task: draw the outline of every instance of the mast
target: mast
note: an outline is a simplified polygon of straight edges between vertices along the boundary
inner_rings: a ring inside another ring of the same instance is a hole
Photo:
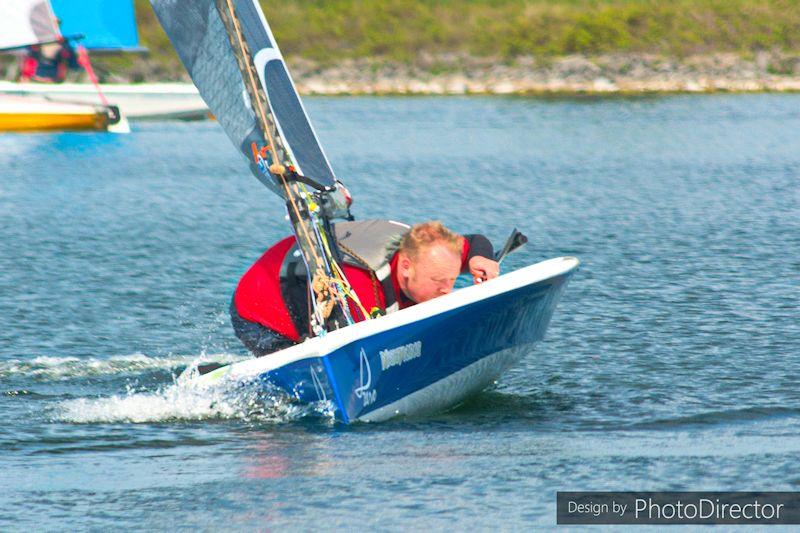
[[[254,143],[252,147],[255,161],[263,173],[271,175],[277,182],[285,194],[287,211],[300,249],[310,275],[311,288],[315,296],[315,325],[319,334],[321,329],[334,329],[343,326],[332,312],[336,303],[340,303],[342,312],[346,317],[348,313],[343,284],[347,284],[336,264],[340,258],[334,256],[329,244],[334,242],[327,219],[295,170],[274,121],[268,112],[269,104],[265,93],[258,82],[258,75],[232,0],[216,0],[216,5],[229,36],[231,46],[241,70],[249,98],[261,129],[264,134],[266,144],[260,147]],[[332,192],[323,188],[319,193]]]
[[[251,170],[260,181],[284,199],[289,219],[308,272],[313,334],[320,335],[353,322],[348,305],[348,298],[361,307],[338,264],[339,256],[330,223],[333,218],[350,218],[345,188],[335,177],[307,116],[270,29],[256,0],[150,0],[155,12],[201,94],[234,144],[249,161]]]

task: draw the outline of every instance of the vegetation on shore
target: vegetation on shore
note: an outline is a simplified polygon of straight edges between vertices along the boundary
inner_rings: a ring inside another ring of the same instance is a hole
[[[574,54],[589,56],[607,54],[652,54],[675,58],[701,54],[733,53],[746,57],[765,50],[793,54],[800,51],[800,3],[796,0],[260,0],[284,54],[290,62],[307,60],[324,67],[349,59],[367,58],[376,62],[412,64],[422,59],[429,69],[436,68],[430,57],[490,58],[511,64],[518,58],[534,56],[543,60]],[[150,50],[144,55],[127,54],[95,57],[95,63],[102,74],[116,73],[132,81],[185,79],[185,73],[169,41],[157,21],[148,0],[134,0],[142,45]]]
[[[457,53],[475,56],[498,56],[508,60],[520,56],[561,56],[570,54],[649,53],[672,56],[725,52],[749,53],[769,49],[800,50],[800,3],[796,0],[377,0],[266,0],[262,3],[284,52],[324,62],[339,57],[386,57],[396,60],[412,60],[422,51],[432,54]]]

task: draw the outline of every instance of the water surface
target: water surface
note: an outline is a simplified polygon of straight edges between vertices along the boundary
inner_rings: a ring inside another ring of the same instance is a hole
[[[436,217],[461,232],[482,231],[499,244],[514,225],[530,236],[530,245],[506,261],[510,270],[559,255],[576,255],[583,261],[554,317],[546,340],[497,384],[455,411],[430,418],[344,427],[321,413],[251,394],[211,398],[175,384],[175,376],[197,360],[240,360],[247,356],[228,326],[227,305],[239,276],[267,245],[287,234],[281,203],[253,178],[216,123],[137,123],[131,135],[69,134],[0,136],[0,402],[6,417],[0,431],[3,489],[0,495],[0,530],[194,527],[248,529],[339,527],[408,528],[422,526],[488,529],[554,524],[556,490],[800,490],[796,459],[800,447],[800,95],[722,95],[630,99],[536,100],[516,98],[309,98],[307,106],[336,172],[351,188],[358,218],[383,217],[412,222]]]

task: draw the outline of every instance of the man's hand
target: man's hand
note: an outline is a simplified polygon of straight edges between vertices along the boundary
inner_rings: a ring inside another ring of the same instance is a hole
[[[473,277],[475,283],[479,283],[498,277],[500,269],[499,263],[487,258],[479,256],[475,256],[470,259],[468,264],[469,270]]]

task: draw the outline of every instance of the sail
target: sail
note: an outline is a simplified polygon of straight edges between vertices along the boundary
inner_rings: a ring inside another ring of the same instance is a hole
[[[132,0],[51,0],[53,9],[60,22],[61,33],[68,37],[83,35],[80,43],[89,50],[124,50],[131,51],[140,50],[134,8]]]
[[[1,0],[0,5],[0,50],[20,48],[33,44],[52,42],[61,37],[56,20],[48,0]]]
[[[234,144],[247,160],[254,175],[279,195],[285,196],[274,182],[259,171],[253,162],[251,143],[260,147],[267,144],[270,132],[277,146],[272,148],[279,162],[294,165],[297,172],[327,186],[335,186],[335,176],[318,140],[263,13],[256,0],[151,0],[154,10],[200,93]]]

